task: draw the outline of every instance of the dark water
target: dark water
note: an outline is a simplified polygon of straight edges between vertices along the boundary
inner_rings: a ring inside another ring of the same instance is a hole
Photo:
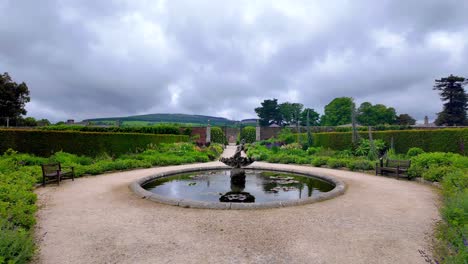
[[[143,188],[154,193],[167,197],[200,201],[215,202],[220,202],[220,198],[233,194],[249,195],[249,200],[253,200],[257,203],[261,202],[280,201],[302,199],[315,196],[323,192],[327,192],[333,189],[334,185],[316,178],[307,177],[295,174],[290,174],[266,171],[250,170],[246,170],[246,174],[245,183],[231,183],[230,170],[217,170],[175,175],[165,178],[155,180],[144,185]]]

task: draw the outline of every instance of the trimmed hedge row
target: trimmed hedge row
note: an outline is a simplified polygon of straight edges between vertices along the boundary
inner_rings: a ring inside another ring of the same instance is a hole
[[[190,137],[183,135],[162,135],[131,133],[113,133],[91,132],[65,131],[50,131],[9,129],[0,129],[0,154],[10,148],[14,149],[20,152],[33,154],[41,156],[49,156],[55,152],[62,151],[79,155],[94,156],[104,153],[112,155],[119,155],[144,149],[151,144],[187,142]]]
[[[395,150],[398,153],[406,153],[411,147],[417,147],[422,149],[427,152],[451,152],[455,153],[466,154],[465,146],[468,146],[468,129],[464,128],[465,129],[449,129],[427,130],[406,130],[384,131],[374,131],[372,134],[374,139],[380,139],[386,142],[387,146],[390,146],[392,139]],[[342,150],[351,148],[352,144],[352,136],[350,132],[343,133],[337,132],[333,132],[329,133],[314,133],[314,145],[337,150]],[[360,137],[368,139],[368,132],[359,132]]]
[[[128,127],[103,127],[89,126],[67,125],[56,125],[52,126],[46,126],[37,128],[41,130],[52,131],[70,131],[93,132],[109,132],[132,133],[160,134],[172,134],[177,135],[181,133],[180,128],[175,125],[156,125],[150,126]]]

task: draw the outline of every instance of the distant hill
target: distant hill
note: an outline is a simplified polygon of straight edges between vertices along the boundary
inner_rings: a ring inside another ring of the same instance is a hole
[[[210,124],[214,126],[233,126],[238,122],[234,120],[230,120],[226,118],[209,116],[200,115],[178,114],[147,114],[145,115],[139,115],[123,117],[98,118],[82,120],[85,121],[96,122],[100,122],[104,123],[109,121],[113,121],[120,120],[124,124],[129,123],[139,123],[143,122],[152,123],[176,123],[194,125],[200,125],[205,126],[210,119]]]

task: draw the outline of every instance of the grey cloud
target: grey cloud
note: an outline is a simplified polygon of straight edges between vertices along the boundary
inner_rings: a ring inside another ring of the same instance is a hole
[[[324,106],[336,96],[353,96],[357,102],[384,103],[397,109],[398,113],[408,113],[420,120],[428,114],[432,119],[441,108],[441,103],[436,93],[431,89],[434,79],[450,74],[467,75],[468,63],[459,58],[468,57],[468,2],[455,0],[383,1],[184,1],[141,1],[119,0],[111,1],[7,0],[0,5],[0,61],[0,72],[8,71],[16,81],[25,81],[31,89],[32,101],[28,107],[30,115],[55,120],[70,118],[80,119],[93,117],[114,116],[160,112],[179,112],[223,116],[236,119],[255,117],[254,109],[264,99],[275,97],[281,100],[296,100],[321,112]]]

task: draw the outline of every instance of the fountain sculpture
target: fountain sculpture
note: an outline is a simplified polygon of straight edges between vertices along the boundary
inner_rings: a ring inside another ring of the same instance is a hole
[[[220,202],[252,203],[255,202],[255,197],[248,192],[244,192],[245,186],[246,177],[244,167],[251,164],[255,161],[250,158],[242,156],[242,151],[244,151],[244,145],[246,141],[242,140],[239,146],[238,144],[235,154],[231,157],[227,158],[221,158],[220,161],[232,168],[230,178],[231,176],[231,191],[226,193],[219,198]]]

